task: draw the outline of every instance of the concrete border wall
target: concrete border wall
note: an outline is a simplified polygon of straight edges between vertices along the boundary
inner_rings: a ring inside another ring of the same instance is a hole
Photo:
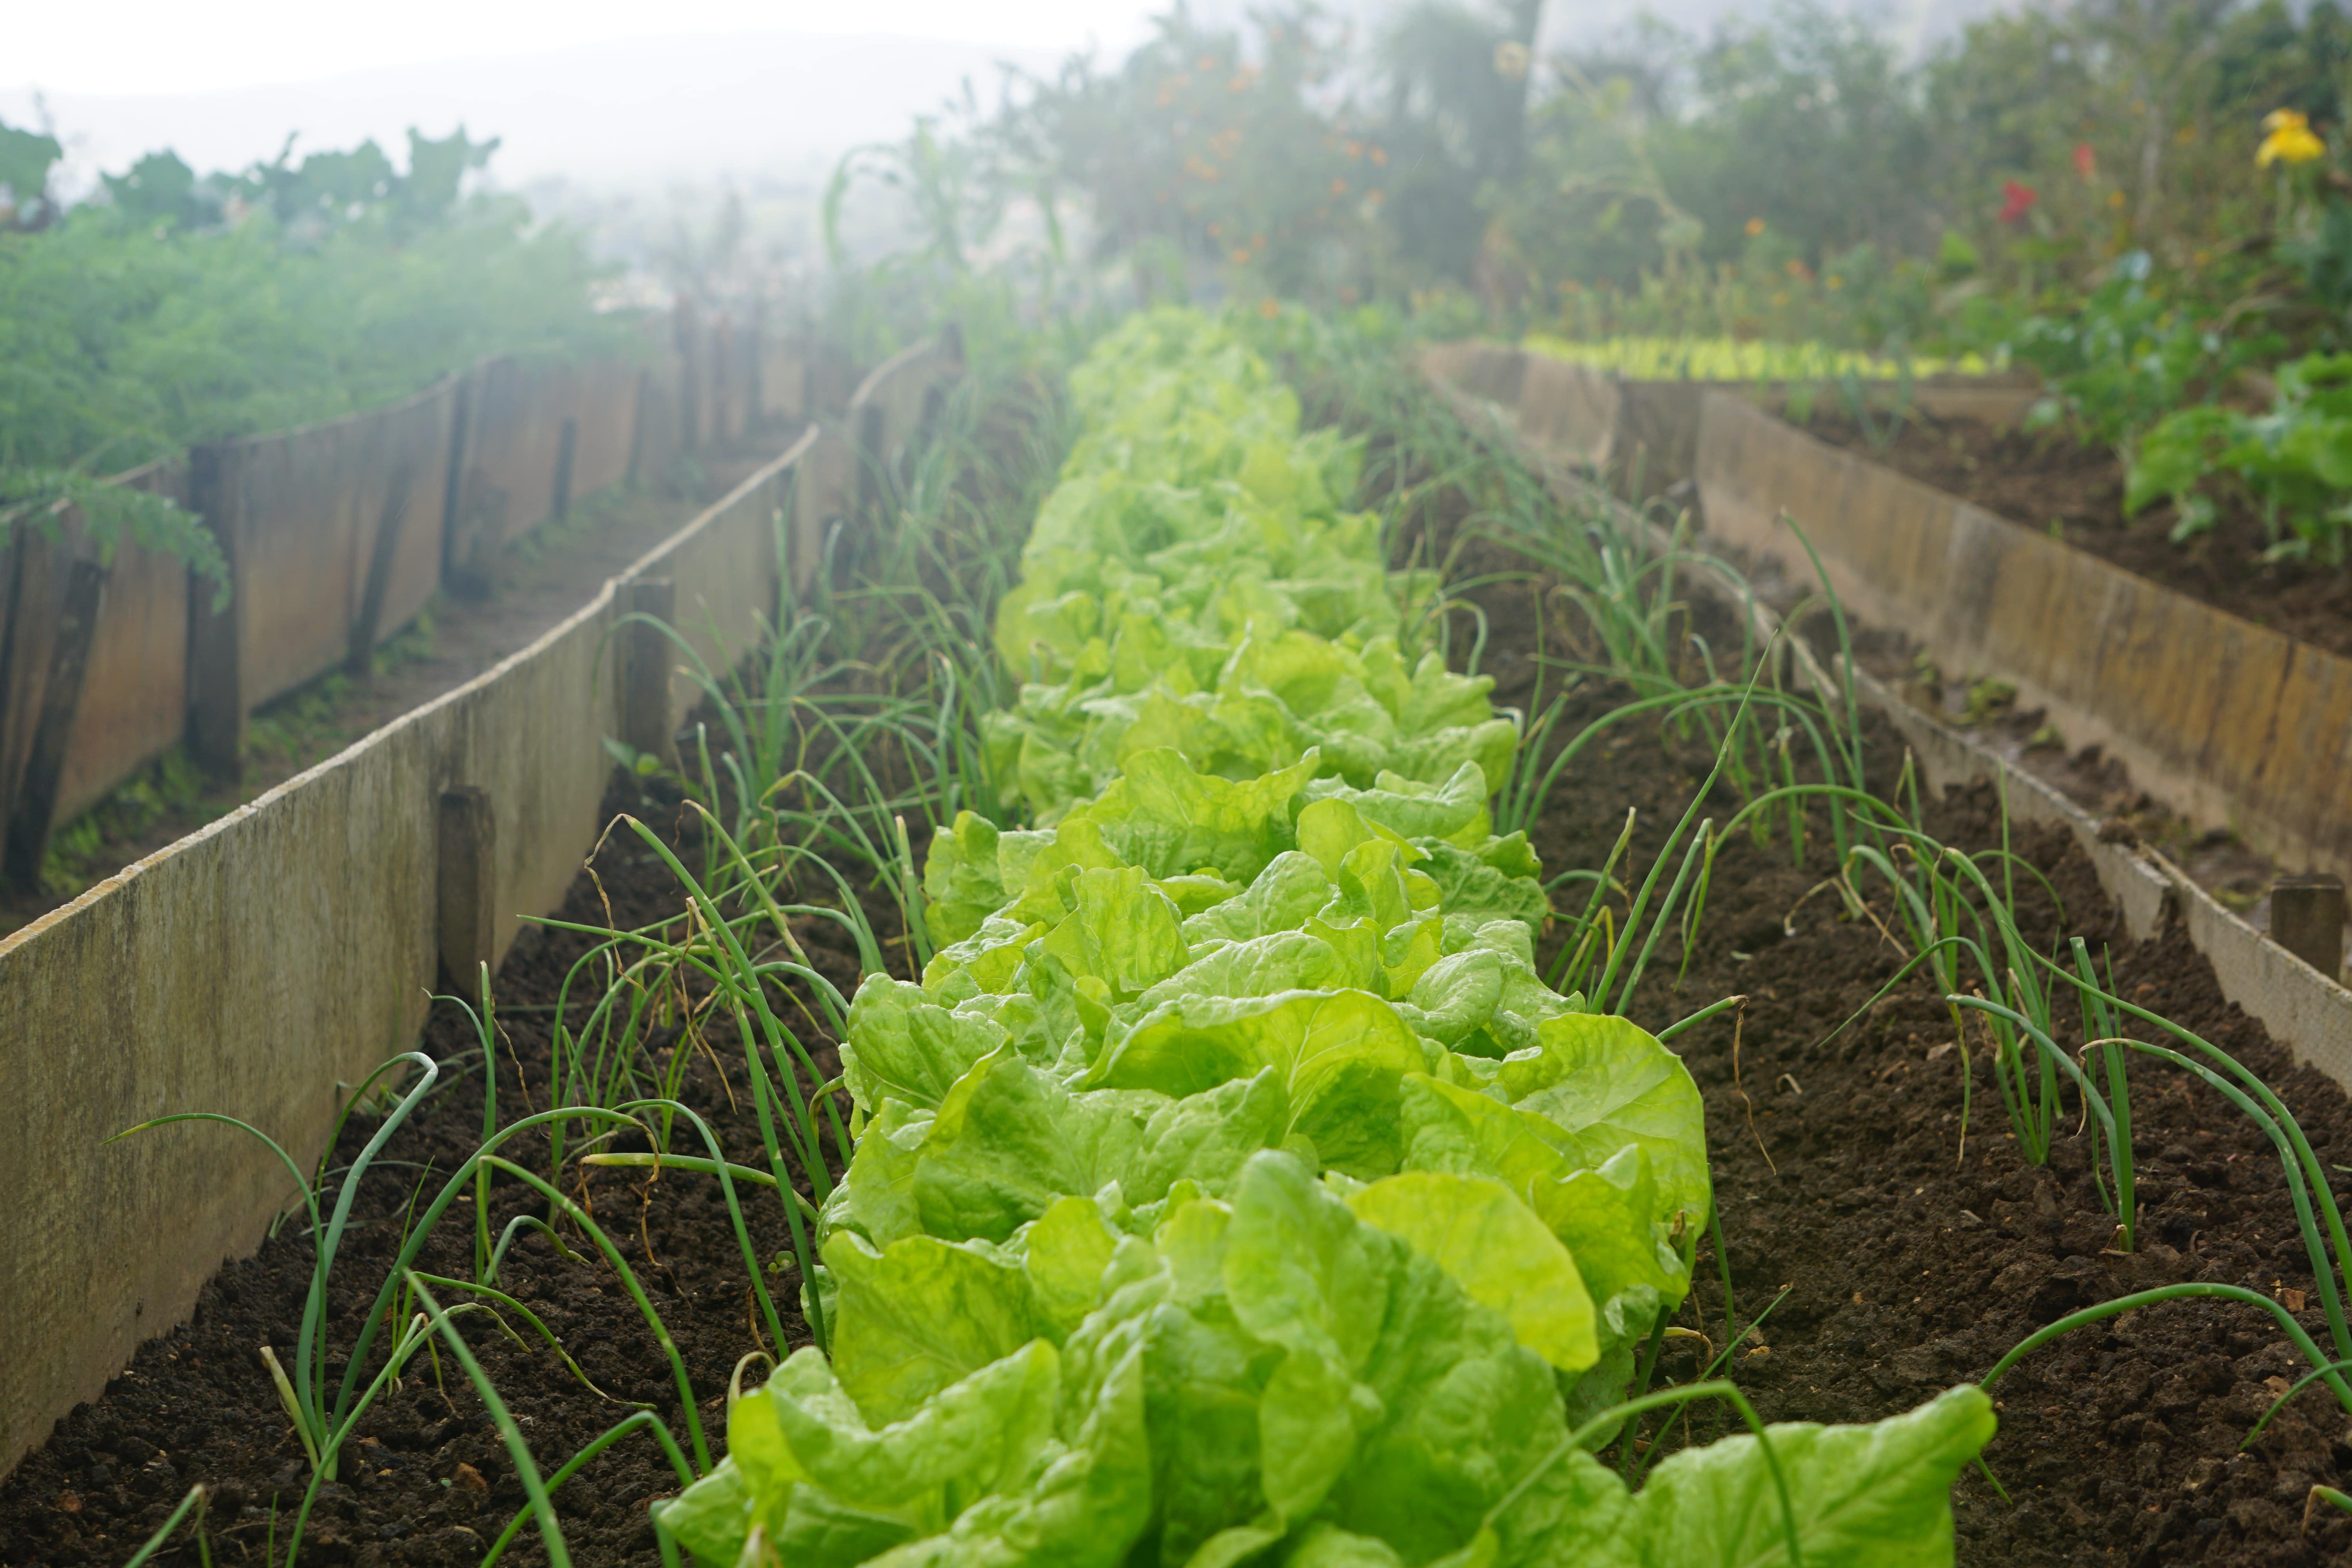
[[[2026,705],[2043,708],[2070,745],[2097,743],[2127,765],[2139,785],[2192,822],[2230,827],[2285,867],[2352,874],[2352,662],[2120,570],[2096,557],[1815,439],[1736,399],[1712,395],[1704,403],[1697,467],[1699,496],[1709,534],[1778,562],[1800,582],[1814,576],[1787,518],[1794,518],[1819,550],[1832,586],[1864,620],[1903,629],[1948,668],[2011,681]]]
[[[189,573],[176,556],[121,539],[109,564],[59,784],[58,816],[68,818],[102,798],[119,781],[179,740],[185,723]],[[0,821],[9,816],[41,717],[70,567],[96,553],[79,510],[65,506],[53,512],[54,541],[41,528],[21,521],[0,552]],[[115,482],[186,504],[185,462],[164,459],[123,475]]]
[[[1465,342],[1434,345],[1422,352],[1424,374],[1513,412],[1517,435],[1552,457],[1602,473],[1622,499],[1641,501],[1696,475],[1703,406],[1711,395],[1767,401],[1787,394],[1785,384],[1628,379],[1554,356],[1494,344]],[[1883,380],[1863,384],[1873,403],[1903,402],[1939,417],[1968,417],[2009,424],[2021,416],[2038,395],[2038,386],[2016,377],[1935,376],[1905,385]]]
[[[2022,819],[2063,826],[2084,853],[2135,936],[2146,938],[2176,921],[2213,966],[2221,994],[2257,1019],[2296,1057],[2352,1089],[2352,990],[2267,940],[2153,848],[2105,839],[2098,821],[2041,780],[1917,709],[1858,668],[1852,677],[1862,700],[1888,718],[1919,760],[1931,788],[1999,779],[2011,809]],[[1827,527],[1817,510],[1806,525],[1834,584],[1865,588],[1864,569],[1841,553],[1856,538],[1917,563],[1928,584],[1948,584],[1971,568],[1967,547],[1941,556],[1915,545],[1919,531],[1941,528],[1948,544],[1987,524],[2047,547],[2044,570],[2070,570],[2066,556],[2123,581],[2105,589],[2128,606],[2137,594],[2174,595],[2057,543],[1814,441],[1739,400],[1714,392],[1703,400],[1699,492],[1711,536],[1750,529],[1785,562],[1794,540],[1768,495],[1788,472],[1745,462],[1734,437],[1783,456],[1802,446],[1818,449],[1806,462],[1831,460],[1855,493],[1818,486],[1796,493],[1836,508],[1844,528]],[[1446,370],[1468,368],[1486,385],[1510,384],[1493,369],[1430,355],[1422,371],[1461,418],[1512,447],[1563,500],[1580,507],[1613,507],[1658,550],[1667,545],[1663,531],[1634,517],[1590,479],[1587,461],[1575,451],[1552,451],[1523,433],[1527,421],[1508,404],[1449,379]],[[2117,599],[2056,595],[2038,602],[2044,616],[2098,626]],[[2347,742],[2346,724],[2332,721],[2310,771],[2327,785],[2341,787],[2336,760]],[[1864,598],[1854,592],[1847,602],[1865,621],[1911,604],[1924,616],[1930,599]],[[1834,684],[1800,639],[1787,639],[1805,680],[1817,690]],[[1775,629],[1770,611],[1757,603],[1725,601],[1752,615],[1762,636]],[[2232,649],[2208,642],[2200,652],[2228,679]],[[1696,592],[1727,595],[1727,586],[1695,573],[1685,584]],[[2169,652],[2200,653],[2194,643],[2184,648],[2140,647],[2139,656],[2155,662]],[[2150,775],[2134,769],[2143,785],[2160,795],[2171,775]],[[1987,614],[1990,607],[1961,592],[1951,602]],[[2256,702],[2292,687],[2283,681],[2251,692]],[[1737,500],[1723,500],[1727,474],[1738,477]],[[1955,512],[1975,512],[1959,531],[1950,529]],[[2030,570],[2008,591],[2031,594]],[[1891,621],[1921,637],[1923,620]],[[2116,658],[2130,658],[2133,643],[2117,638]],[[2011,629],[2021,639],[2035,635],[2030,620]],[[2062,644],[2080,628],[2053,627]],[[1801,555],[1790,569],[1811,576]],[[2317,652],[2297,646],[2297,661]]]
[[[45,709],[57,706],[51,674],[71,580],[96,566],[97,551],[73,508],[54,509],[51,531],[18,527],[0,552],[0,823],[17,824],[19,797],[48,806],[22,813],[37,843],[185,737],[209,767],[233,767],[247,712],[376,647],[414,618],[445,581],[464,579],[564,503],[626,481],[658,485],[699,440],[810,412],[819,355],[796,345],[773,357],[759,325],[702,324],[690,306],[646,321],[644,352],[616,360],[486,361],[394,406],[210,447],[121,476],[111,482],[166,495],[210,525],[230,563],[235,605],[222,616],[177,559],[123,542],[106,563],[60,763],[50,746],[39,789],[23,787]],[[772,408],[763,386],[772,365],[780,389]]]
[[[528,917],[558,907],[598,836],[610,763],[604,742],[622,722],[616,624],[628,585],[660,577],[674,585],[678,628],[716,671],[754,651],[803,520],[853,516],[854,460],[806,472],[827,442],[814,430],[634,565],[564,623],[473,681],[403,717],[203,830],[138,863],[0,942],[0,1176],[16,1206],[0,1283],[0,1474],[77,1403],[96,1397],[144,1339],[182,1321],[221,1260],[249,1251],[294,1195],[285,1171],[257,1143],[216,1124],[175,1124],[106,1147],[101,1140],[141,1121],[178,1110],[208,1110],[252,1121],[308,1165],[322,1150],[347,1087],[415,1040],[450,938],[440,882],[444,792],[479,789],[491,816],[490,930],[480,954],[495,963]],[[934,352],[869,384],[884,437],[902,447],[909,432],[888,410],[921,404],[945,362]],[[673,729],[698,693],[674,676],[665,721]]]
[[[1811,437],[1740,395],[1688,383],[1689,418],[1675,417],[1661,443],[1690,442],[1690,469],[1708,535],[1776,563],[1800,583],[1815,577],[1791,518],[1819,552],[1831,586],[1864,621],[1902,629],[1948,668],[2008,680],[2074,745],[2097,744],[2128,766],[2140,785],[2179,815],[2205,826],[2227,826],[2285,867],[2352,873],[2352,662],[2129,574],[2094,556]],[[1633,437],[1636,395],[1661,384],[1616,383],[1558,361],[1479,345],[1447,345],[1424,353],[1424,374],[1496,407],[1518,440],[1552,459],[1604,471]],[[1918,402],[1938,413],[1999,421],[2021,413],[2027,394],[2011,385],[1920,385]]]
[[[398,405],[298,429],[231,442],[215,448],[224,476],[218,514],[207,518],[233,563],[241,694],[247,709],[257,707],[352,659],[373,574],[383,572],[374,641],[411,619],[440,585],[445,488],[457,384],[451,380]]]
[[[551,515],[567,421],[573,430],[570,495],[582,496],[625,479],[637,410],[638,366],[614,362],[523,362],[500,358],[479,364],[470,374],[448,554],[453,566],[475,569]]]

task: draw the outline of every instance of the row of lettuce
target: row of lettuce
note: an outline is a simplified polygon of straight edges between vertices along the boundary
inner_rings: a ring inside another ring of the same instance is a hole
[[[937,954],[918,984],[872,975],[856,995],[842,1063],[855,1107],[856,1155],[824,1205],[824,1266],[803,1297],[830,1334],[730,1404],[728,1461],[661,1516],[700,1563],[1169,1564],[1688,1564],[1777,1561],[1788,1524],[1763,1449],[1743,1436],[1666,1458],[1637,1495],[1595,1458],[1654,1326],[1684,1300],[1711,1202],[1699,1093],[1678,1058],[1636,1026],[1548,989],[1532,963],[1547,897],[1524,835],[1495,836],[1486,805],[1511,763],[1517,728],[1433,651],[1412,658],[1437,585],[1385,569],[1377,519],[1345,512],[1358,452],[1330,430],[1301,434],[1297,396],[1225,329],[1195,312],[1159,310],[1112,333],[1070,379],[1085,430],[1041,513],[996,626],[1002,657],[1032,678],[987,738],[1040,826],[1005,831],[968,813],[933,841],[924,877]],[[1949,1480],[1993,1426],[1983,1395],[1966,1387],[1876,1427],[1771,1429],[1808,1563],[1950,1561]]]

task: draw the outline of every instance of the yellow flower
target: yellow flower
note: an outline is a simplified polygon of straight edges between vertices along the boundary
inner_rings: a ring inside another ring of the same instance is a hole
[[[2325,155],[2325,143],[2309,128],[2307,118],[2300,112],[2283,109],[2267,115],[2262,124],[2267,134],[2257,151],[2256,161],[2259,168],[2281,162],[2290,165],[2312,162]]]
[[[1237,267],[1248,264],[1252,258],[1252,254],[1247,248],[1236,247],[1229,252],[1229,259],[1232,264]]]
[[[1765,232],[1767,225],[1761,216],[1752,216],[1745,225],[1745,231],[1748,237],[1759,237]]]

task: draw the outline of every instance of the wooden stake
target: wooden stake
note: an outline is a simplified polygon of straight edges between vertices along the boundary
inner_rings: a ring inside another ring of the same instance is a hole
[[[578,436],[578,422],[575,416],[566,416],[562,423],[558,453],[553,474],[551,515],[553,521],[561,522],[567,519],[572,494],[572,475]]]
[[[2282,876],[2274,881],[2271,895],[2270,934],[2273,940],[2334,982],[2342,980],[2347,895],[2341,879],[2329,873]]]
[[[233,782],[240,777],[247,721],[241,671],[241,626],[245,595],[239,548],[238,450],[232,446],[192,447],[189,455],[189,507],[207,526],[228,565],[229,589],[226,603],[215,605],[216,586],[193,572],[190,575],[189,713],[188,745],[194,761],[215,779]]]
[[[478,786],[462,786],[441,793],[437,816],[437,852],[436,917],[438,955],[449,994],[478,1000],[480,965],[495,963],[498,928],[495,818],[487,791]]]
[[[106,568],[87,558],[72,561],[32,745],[6,825],[4,871],[9,885],[26,892],[38,892],[43,865],[108,574]]]
[[[675,761],[675,722],[670,705],[671,668],[675,662],[675,645],[660,626],[635,621],[624,627],[622,680],[622,741],[640,753],[652,753],[667,765]],[[676,625],[675,581],[667,578],[640,579],[623,584],[622,607],[626,612],[649,616],[667,626]]]
[[[365,674],[381,635],[383,610],[397,562],[399,545],[408,508],[412,465],[404,461],[394,471],[374,538],[361,607],[347,652],[346,668],[353,674]]]

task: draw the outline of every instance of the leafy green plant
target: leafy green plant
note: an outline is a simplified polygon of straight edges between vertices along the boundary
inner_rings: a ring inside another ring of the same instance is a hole
[[[1073,395],[1090,416],[998,615],[998,647],[1048,686],[1103,672],[1215,726],[1139,738],[1115,684],[1076,723],[1110,766],[1041,795],[1040,827],[1013,829],[965,812],[933,839],[924,879],[936,952],[917,983],[871,973],[852,1005],[841,1058],[856,1148],[823,1205],[823,1268],[804,1275],[803,1302],[830,1335],[730,1404],[730,1458],[656,1516],[659,1531],[705,1561],[772,1562],[824,1531],[849,1561],[1020,1551],[1110,1563],[1138,1549],[1223,1559],[1278,1547],[1287,1560],[1729,1562],[1752,1554],[1949,1553],[1949,1477],[1991,1429],[1973,1389],[1873,1430],[1773,1427],[1664,1460],[1637,1496],[1590,1452],[1643,1408],[1720,1392],[1713,1384],[1623,1402],[1641,1349],[1688,1289],[1696,1239],[1712,1213],[1696,1086],[1657,1040],[1537,977],[1530,929],[1548,907],[1525,837],[1494,833],[1486,770],[1471,755],[1434,780],[1381,763],[1480,716],[1484,692],[1438,684],[1381,708],[1363,676],[1417,592],[1343,566],[1375,557],[1379,535],[1302,481],[1329,460],[1233,340],[1199,317],[1157,312],[1098,344]],[[1278,724],[1216,772],[1261,640],[1300,672],[1250,710]],[[1842,1500],[1860,1487],[1883,1501],[1861,1540]],[[1350,712],[1370,781],[1358,783],[1332,707]],[[1102,615],[1103,600],[1150,593],[1153,615]],[[1601,986],[1638,974],[1630,943],[1610,955]],[[1267,573],[1266,542],[1318,567]]]
[[[422,1053],[406,1053],[377,1068],[347,1099],[336,1126],[338,1134],[373,1086],[406,1067],[415,1068],[418,1075],[347,1168],[331,1215],[321,1216],[319,1197],[325,1184],[324,1155],[319,1172],[308,1176],[278,1142],[246,1121],[213,1112],[181,1112],[153,1119],[116,1133],[110,1142],[162,1126],[191,1121],[216,1122],[234,1127],[260,1141],[289,1169],[300,1191],[313,1241],[312,1272],[289,1373],[273,1347],[261,1346],[260,1353],[317,1481],[334,1479],[341,1446],[366,1403],[352,1408],[348,1383],[341,1396],[330,1404],[324,1384],[329,1355],[329,1285],[362,1176],[392,1136],[431,1090],[441,1069]],[[382,1384],[366,1391],[371,1400]]]
[[[2345,534],[2352,525],[2352,354],[2310,354],[2278,368],[2274,403],[2268,414],[2250,415],[2221,404],[2201,404],[2168,413],[2140,440],[2127,475],[2124,508],[2128,517],[2159,499],[2170,499],[2178,512],[2171,537],[2178,542],[2211,528],[2220,510],[2210,481],[2226,475],[2252,500],[2271,543],[2264,558],[2299,557],[2340,566],[2346,559]]]
[[[1790,343],[1728,338],[1615,336],[1576,341],[1536,332],[1523,342],[1529,351],[1588,366],[1630,380],[1689,380],[1742,382],[1830,382],[1850,374],[1867,379],[1893,379],[1904,374],[1981,374],[1989,367],[1981,356],[1952,360],[1878,354],[1834,348],[1817,342]]]
[[[2164,1062],[2212,1089],[2260,1129],[2277,1151],[2334,1348],[2334,1356],[2325,1356],[2299,1329],[2292,1335],[2315,1372],[2288,1394],[2322,1378],[2352,1413],[2352,1385],[2342,1374],[2352,1368],[2352,1321],[2346,1304],[2352,1297],[2352,1246],[2328,1174],[2304,1130],[2278,1095],[2233,1057],[2186,1028],[2117,995],[2092,973],[2087,953],[2077,948],[2075,971],[2046,963],[2051,978],[2077,991],[2084,999],[2085,1046],[2109,1054],[2107,1086],[2126,1114],[2116,1118],[2079,1068],[2074,1074],[2086,1106],[2100,1117],[2115,1147],[2128,1144],[2128,1100],[2121,1096],[2120,1051],[2135,1052]],[[1995,1015],[2004,1012],[2050,1061],[2072,1064],[2046,1026],[1982,998],[1952,998],[1956,1004]],[[2117,1166],[2118,1182],[2129,1214],[2129,1166]],[[2050,1338],[2046,1333],[2018,1347],[2011,1361]],[[2139,1039],[2122,1032],[2144,1026],[2162,1039]],[[2126,1306],[2166,1297],[2151,1293],[2126,1300]],[[2234,1288],[2210,1287],[2202,1293],[2231,1294]],[[2251,1292],[2237,1291],[2236,1296],[2276,1305]]]
[[[2051,391],[2028,416],[2029,426],[2067,424],[2085,441],[2127,450],[2130,441],[2193,397],[2217,390],[2242,366],[2259,362],[2276,344],[2273,339],[2234,331],[2197,301],[2166,291],[2147,253],[2133,250],[2109,265],[2102,280],[2071,308],[2029,317],[2011,342],[2015,359],[2041,373]]]
[[[1661,1404],[1729,1394],[1727,1384],[1704,1384],[1599,1410],[1572,1426],[1534,1340],[1567,1355],[1576,1342],[1564,1253],[1541,1250],[1507,1190],[1477,1178],[1420,1172],[1335,1189],[1294,1155],[1264,1150],[1234,1173],[1228,1203],[1184,1194],[1149,1236],[1116,1242],[1094,1201],[1066,1197],[1011,1248],[841,1249],[844,1342],[832,1358],[804,1350],[729,1408],[730,1459],[657,1517],[701,1561],[765,1561],[819,1527],[863,1531],[855,1552],[1051,1551],[1075,1562],[1116,1563],[1140,1539],[1169,1558],[1279,1548],[1286,1562],[1547,1563],[1932,1561],[1950,1554],[1949,1479],[1992,1429],[1989,1401],[1968,1386],[1874,1428],[1777,1426],[1664,1458],[1635,1494],[1589,1450],[1628,1415]],[[1102,1273],[1101,1304],[1072,1320],[1070,1285]]]
[[[226,579],[217,547],[194,518],[164,500],[102,480],[191,445],[302,424],[394,402],[488,353],[635,353],[639,340],[625,319],[594,309],[598,271],[577,235],[559,226],[535,227],[512,198],[458,198],[459,174],[493,147],[459,137],[438,142],[412,138],[410,172],[397,173],[373,146],[254,170],[247,183],[215,176],[208,216],[187,206],[199,183],[168,153],[146,159],[106,205],[82,205],[32,233],[0,228],[0,538],[16,525],[55,528],[50,509],[61,500],[80,508],[101,551],[123,537],[180,555],[217,584]],[[268,208],[230,224],[220,209],[229,197]]]

